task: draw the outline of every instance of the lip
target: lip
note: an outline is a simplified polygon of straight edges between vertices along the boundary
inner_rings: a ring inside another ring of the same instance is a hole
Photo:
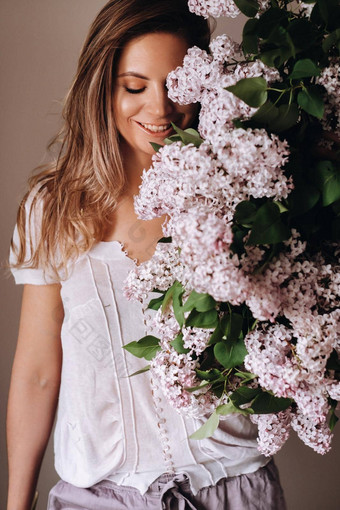
[[[150,136],[154,137],[155,138],[162,139],[166,138],[174,133],[174,130],[172,126],[169,127],[169,129],[163,131],[157,132],[152,131],[145,127],[139,122],[138,121],[134,121],[142,131]],[[150,124],[157,125],[156,123],[150,123],[152,122],[146,124]],[[168,123],[161,123],[163,124],[157,124],[159,125],[163,125]]]

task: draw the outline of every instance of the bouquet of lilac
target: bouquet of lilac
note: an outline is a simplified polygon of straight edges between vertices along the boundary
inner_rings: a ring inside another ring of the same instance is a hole
[[[233,17],[241,11],[250,18],[244,26],[242,44],[238,45],[225,34],[212,41],[209,53],[195,47],[189,49],[182,66],[169,74],[167,83],[171,99],[182,104],[201,103],[198,130],[174,128],[176,132],[163,147],[157,145],[152,167],[144,173],[139,195],[135,200],[135,211],[145,220],[165,215],[164,234],[152,258],[134,269],[127,278],[125,292],[128,299],[139,299],[145,306],[145,321],[152,334],[124,347],[133,354],[151,361],[147,367],[169,401],[179,412],[194,416],[210,415],[207,421],[192,437],[198,439],[212,435],[221,419],[231,413],[243,413],[258,425],[259,450],[267,456],[277,452],[287,439],[292,427],[307,445],[322,455],[330,449],[333,428],[337,420],[335,412],[340,396],[340,276],[339,272],[340,176],[338,143],[340,132],[340,87],[339,83],[340,7],[332,0],[319,0],[314,4],[298,4],[294,11],[289,1],[221,0],[189,0],[189,8],[198,15],[224,15]]]

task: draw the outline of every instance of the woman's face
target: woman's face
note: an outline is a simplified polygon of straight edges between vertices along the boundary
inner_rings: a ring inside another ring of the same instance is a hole
[[[168,98],[166,86],[166,78],[169,72],[183,63],[183,59],[188,49],[188,45],[184,38],[170,33],[150,33],[132,40],[125,47],[122,52],[118,67],[113,100],[116,124],[119,132],[123,139],[123,154],[126,155],[126,151],[133,152],[130,156],[135,156],[140,161],[148,160],[154,152],[150,142],[161,144],[165,138],[173,133],[170,122],[174,123],[182,129],[189,127],[195,119],[198,109],[198,105],[179,105],[173,102]]]

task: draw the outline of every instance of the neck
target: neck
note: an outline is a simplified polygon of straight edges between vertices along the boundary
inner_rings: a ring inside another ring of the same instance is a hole
[[[136,151],[132,150],[131,147],[125,146],[122,151],[123,155],[123,160],[124,170],[127,178],[126,189],[127,194],[136,195],[139,191],[139,187],[142,181],[142,174],[144,169],[148,169],[151,165],[151,160],[152,156],[147,154],[141,153],[136,153]]]

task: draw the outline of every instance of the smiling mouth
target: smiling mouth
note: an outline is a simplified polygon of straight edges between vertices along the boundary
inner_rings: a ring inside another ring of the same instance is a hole
[[[154,134],[161,134],[166,133],[172,129],[171,123],[160,125],[149,124],[145,123],[137,122],[142,128],[148,132]]]

